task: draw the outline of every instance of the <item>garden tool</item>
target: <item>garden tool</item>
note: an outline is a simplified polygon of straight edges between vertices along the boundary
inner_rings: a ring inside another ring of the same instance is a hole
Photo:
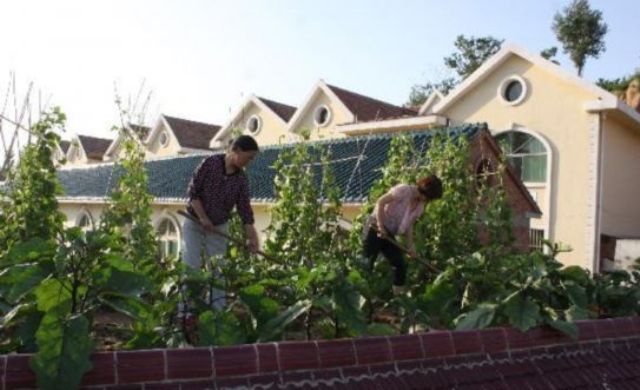
[[[214,227],[211,231],[213,233],[223,237],[237,245],[245,249],[249,249],[247,244],[241,240],[239,240],[225,233],[218,230]],[[200,224],[200,222],[193,216],[185,210],[179,210],[177,213],[184,217],[189,219],[194,222]],[[260,255],[266,259],[274,262],[275,263],[282,263],[281,261],[267,254],[260,250],[257,250],[256,253]]]

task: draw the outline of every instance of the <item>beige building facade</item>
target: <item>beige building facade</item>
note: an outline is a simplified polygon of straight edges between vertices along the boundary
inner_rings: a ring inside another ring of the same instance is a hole
[[[640,239],[640,208],[637,195],[640,191],[640,114],[610,93],[515,45],[505,45],[500,51],[446,96],[434,92],[418,111],[394,105],[318,81],[297,108],[252,95],[242,104],[225,125],[213,132],[204,149],[190,148],[176,134],[177,126],[162,116],[145,141],[149,158],[159,158],[225,148],[237,132],[253,135],[261,146],[296,141],[304,131],[309,131],[312,140],[341,138],[370,134],[408,131],[481,122],[486,124],[541,211],[541,217],[530,219],[532,246],[541,246],[542,238],[568,245],[572,250],[559,256],[565,265],[579,265],[595,272],[601,270],[603,257],[611,257],[605,250],[604,240]],[[61,205],[71,224],[79,224],[83,210],[98,219],[101,205],[67,198]],[[174,221],[179,236],[180,217],[175,212],[185,206],[179,202],[165,202],[154,205],[154,223],[159,227],[165,219]],[[269,204],[255,200],[257,230],[263,231],[269,223]],[[344,207],[345,218],[350,219],[358,213],[359,204]]]

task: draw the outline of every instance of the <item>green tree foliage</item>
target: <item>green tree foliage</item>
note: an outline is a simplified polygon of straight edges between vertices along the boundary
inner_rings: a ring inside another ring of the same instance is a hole
[[[101,220],[100,229],[121,238],[122,242],[122,250],[128,260],[150,274],[159,274],[159,264],[160,258],[159,249],[151,219],[153,198],[148,192],[148,179],[144,163],[144,151],[126,128],[122,127],[118,130],[123,140],[122,145],[123,152],[121,157],[112,169],[112,177],[117,171],[122,174],[118,176],[116,188],[108,194],[110,199]]]
[[[423,104],[433,92],[437,91],[446,96],[458,83],[457,79],[449,77],[435,83],[428,82],[424,84],[417,84],[412,87],[408,102],[405,104],[411,107],[417,107]]]
[[[0,193],[0,202],[5,203],[0,212],[0,253],[10,249],[14,243],[37,237],[43,240],[55,240],[62,231],[63,214],[58,211],[57,195],[61,194],[61,188],[56,178],[55,168],[52,161],[53,151],[60,139],[56,132],[63,128],[66,118],[59,108],[54,108],[32,127],[33,135],[39,138],[35,145],[29,145],[23,152],[18,165],[15,170],[9,172],[8,186],[5,190],[5,194]]]
[[[0,350],[5,351],[36,352],[30,365],[37,375],[39,387],[47,389],[76,388],[85,372],[91,368],[89,359],[94,343],[91,333],[94,315],[104,306],[145,306],[141,298],[151,284],[147,277],[135,269],[132,263],[126,260],[117,243],[118,237],[103,231],[84,232],[77,228],[62,229],[63,217],[57,209],[55,195],[60,187],[52,165],[51,154],[56,147],[57,136],[52,132],[63,124],[64,115],[57,109],[47,114],[33,128],[37,143],[27,146],[17,169],[19,178],[9,194],[7,210],[13,210],[5,218],[11,222],[0,227],[3,236],[16,238],[0,252],[0,294],[3,311],[0,336]],[[26,193],[35,198],[34,189],[42,191],[42,202],[25,204]],[[41,226],[32,226],[24,220],[39,217]],[[20,233],[13,237],[8,229],[15,229]],[[16,227],[13,221],[22,221],[23,227]]]
[[[596,83],[597,85],[606,90],[613,93],[620,98],[625,98],[625,92],[627,88],[632,80],[640,80],[640,68],[639,68],[629,75],[623,76],[618,78],[610,79],[599,78]]]
[[[549,60],[557,65],[560,65],[559,61],[556,60],[556,56],[558,51],[557,47],[553,46],[543,50],[540,53],[541,56],[546,59]]]
[[[283,152],[274,166],[276,172],[275,187],[277,199],[272,211],[272,220],[268,230],[268,238],[265,244],[265,250],[282,261],[271,275],[287,284],[275,296],[288,306],[308,299],[311,303],[304,315],[304,331],[308,339],[317,333],[326,336],[352,335],[365,332],[363,319],[359,314],[359,296],[354,286],[354,281],[360,278],[359,274],[351,269],[352,254],[347,235],[340,227],[340,195],[336,188],[328,155],[317,146],[302,142]]]
[[[491,36],[479,37],[477,38],[472,36],[468,38],[462,35],[458,35],[454,44],[457,51],[453,53],[449,56],[444,58],[445,64],[449,68],[454,70],[459,75],[461,79],[464,79],[474,72],[479,67],[489,58],[493,55],[498,52],[504,40],[499,40]]]
[[[503,41],[490,36],[476,38],[459,35],[454,43],[456,51],[449,56],[444,58],[445,66],[450,70],[454,71],[459,77],[448,77],[436,82],[429,82],[412,86],[408,101],[406,105],[414,107],[421,105],[430,95],[433,91],[438,91],[445,95],[449,93],[455,86],[471,74],[485,61],[499,50]]]
[[[602,12],[598,10],[591,9],[588,0],[573,0],[571,4],[564,8],[562,12],[556,13],[552,26],[557,38],[561,43],[563,47],[563,51],[568,54],[571,60],[575,66],[579,75],[581,75],[588,57],[598,58],[600,54],[606,50],[604,38],[608,30],[607,24],[603,21]]]

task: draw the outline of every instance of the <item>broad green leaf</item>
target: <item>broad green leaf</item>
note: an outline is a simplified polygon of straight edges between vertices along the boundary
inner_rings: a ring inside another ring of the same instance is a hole
[[[591,318],[591,314],[592,314],[589,310],[575,305],[572,305],[569,309],[565,311],[565,315],[568,321],[573,322],[580,320],[587,319]]]
[[[252,315],[256,318],[259,327],[267,323],[269,320],[277,315],[279,308],[278,302],[270,298],[265,296],[264,286],[255,284],[257,285],[252,285],[245,288],[240,291],[240,297],[243,303],[245,303],[250,310]]]
[[[475,309],[458,317],[456,326],[456,330],[461,330],[482,329],[490,325],[493,320],[497,306],[493,304],[481,304]]]
[[[36,343],[36,333],[44,314],[36,309],[34,303],[31,310],[27,313],[17,327],[16,326],[15,335],[16,339],[20,340],[21,349],[24,352],[32,353],[38,350]]]
[[[79,387],[83,375],[92,368],[89,358],[93,348],[93,342],[89,334],[89,321],[83,316],[78,316],[67,320],[58,316],[54,313],[47,313],[43,318],[36,334],[38,349],[31,362],[31,368],[36,372],[38,387],[44,389],[74,389]]]
[[[19,242],[15,244],[7,254],[5,266],[9,264],[16,264],[30,262],[45,258],[52,258],[56,248],[55,242],[41,239],[36,237],[24,242]]]
[[[589,279],[589,273],[583,268],[579,266],[570,266],[560,270],[559,273],[566,278],[572,280],[577,283],[581,284],[585,284]]]
[[[583,308],[587,306],[588,300],[586,292],[584,288],[570,281],[562,284],[567,294],[567,296],[573,305],[578,306]]]
[[[138,321],[148,321],[152,315],[153,308],[146,302],[140,298],[121,294],[108,293],[102,295],[98,298],[100,302],[118,312]]]
[[[522,331],[525,331],[532,327],[537,325],[541,320],[541,318],[538,305],[530,300],[523,298],[521,292],[518,292],[511,295],[505,302],[503,308],[504,313],[508,316],[510,324],[516,327]]]
[[[365,334],[369,336],[387,336],[394,335],[397,333],[395,329],[391,325],[382,323],[373,323],[368,325],[366,329]]]
[[[560,331],[570,336],[572,339],[577,340],[579,334],[579,330],[576,324],[570,322],[562,321],[549,321],[548,324],[555,329]]]
[[[246,342],[246,336],[239,320],[232,312],[214,312],[210,310],[199,314],[197,327],[198,335],[198,345],[203,346],[221,346],[241,344]]]
[[[295,320],[299,316],[311,308],[311,300],[301,300],[291,306],[278,316],[270,320],[260,329],[260,333],[258,338],[258,342],[270,341],[285,330],[286,326]]]
[[[71,293],[66,285],[65,287],[58,279],[51,278],[44,281],[35,289],[35,293],[37,301],[38,310],[47,313],[54,310],[58,313],[66,313],[70,312],[72,304],[71,299]]]
[[[9,303],[17,303],[36,286],[49,276],[53,270],[52,262],[48,261],[44,261],[40,263],[22,264],[13,266],[3,272],[0,283],[8,288],[5,298]]]
[[[140,273],[135,271],[124,271],[117,268],[111,268],[108,280],[102,288],[106,291],[128,295],[139,295],[148,289],[150,283],[147,277]]]

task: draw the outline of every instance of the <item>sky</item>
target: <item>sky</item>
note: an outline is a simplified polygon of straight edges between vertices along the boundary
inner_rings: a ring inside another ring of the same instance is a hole
[[[569,4],[569,0],[452,0],[444,1],[322,0],[242,0],[228,1],[206,0],[105,1],[59,0],[0,0],[0,44],[0,100],[15,73],[18,96],[23,96],[30,81],[34,83],[34,97],[61,107],[68,117],[65,138],[78,134],[112,138],[111,126],[118,123],[118,111],[114,102],[114,85],[123,99],[135,95],[144,81],[144,91],[152,96],[147,114],[148,124],[153,124],[160,113],[222,125],[251,93],[295,106],[301,105],[319,79],[362,94],[400,105],[406,101],[412,85],[441,79],[450,74],[442,59],[454,52],[453,43],[457,35],[494,37],[520,45],[535,53],[551,46],[560,46],[551,28],[553,15]],[[640,65],[640,49],[635,45],[640,9],[636,0],[590,0],[592,8],[601,10],[610,30],[605,38],[607,49],[598,59],[588,59],[582,76],[590,81],[627,75]],[[566,70],[576,72],[568,58],[560,52],[558,59]]]

